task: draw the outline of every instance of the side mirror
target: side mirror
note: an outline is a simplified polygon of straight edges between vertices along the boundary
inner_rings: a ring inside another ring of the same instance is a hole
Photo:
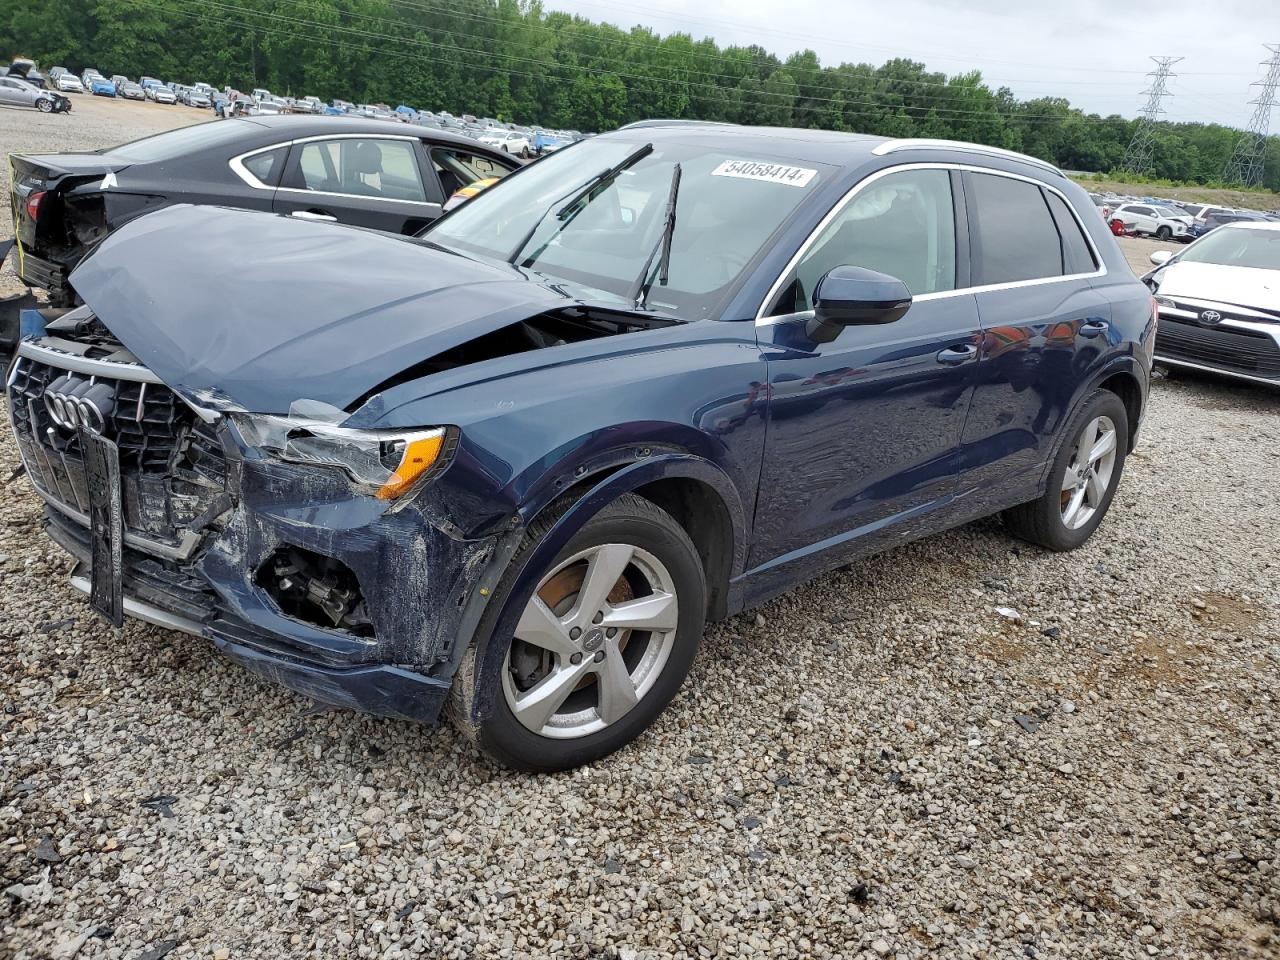
[[[808,324],[806,332],[814,342],[824,343],[834,340],[842,328],[848,326],[892,323],[904,316],[912,304],[912,294],[900,279],[862,267],[846,265],[835,267],[822,277],[815,291],[814,301],[815,317]]]
[[[1149,260],[1154,265],[1161,266],[1167,263],[1173,256],[1173,252],[1166,250],[1159,250],[1150,254]]]

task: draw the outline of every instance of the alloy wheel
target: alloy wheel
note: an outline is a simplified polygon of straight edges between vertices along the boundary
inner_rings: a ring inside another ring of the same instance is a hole
[[[676,636],[679,608],[673,576],[655,556],[632,544],[610,543],[587,548],[563,561],[544,577],[521,617],[502,669],[503,692],[508,706],[520,725],[542,736],[559,739],[579,738],[603,730],[626,715],[655,686],[670,656]]]
[[[1110,485],[1117,458],[1117,431],[1114,423],[1109,416],[1099,416],[1089,422],[1079,436],[1072,456],[1066,468],[1061,489],[1062,523],[1069,529],[1078,529],[1086,525],[1100,509]]]

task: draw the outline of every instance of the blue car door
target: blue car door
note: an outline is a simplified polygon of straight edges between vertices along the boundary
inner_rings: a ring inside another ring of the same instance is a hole
[[[1113,337],[1110,302],[1091,284],[1101,265],[1074,212],[1062,195],[1031,180],[993,172],[969,172],[965,176],[972,268],[979,313],[985,331],[972,406],[966,427],[961,457],[961,489],[977,509],[984,500],[993,509],[1038,496],[1040,479],[1077,388],[1106,353]]]
[[[787,564],[789,576],[830,565],[834,556],[879,546],[910,527],[937,522],[930,516],[955,493],[958,450],[972,393],[981,332],[975,298],[962,290],[967,286],[967,235],[957,227],[959,174],[931,165],[897,168],[865,180],[820,226],[765,312],[773,315],[758,322],[758,338],[769,372],[769,414],[750,565],[760,572]],[[887,324],[844,327],[830,343],[815,343],[805,332],[816,284],[830,269],[844,264],[865,267],[901,279],[913,293],[913,303],[903,318]]]

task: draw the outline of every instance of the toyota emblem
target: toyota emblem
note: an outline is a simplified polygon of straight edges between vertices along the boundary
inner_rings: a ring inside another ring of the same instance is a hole
[[[1199,319],[1202,324],[1209,326],[1214,326],[1221,322],[1222,316],[1218,311],[1212,310],[1206,310],[1200,314]]]
[[[110,384],[92,381],[65,374],[49,384],[43,395],[44,403],[50,418],[57,427],[70,431],[82,428],[90,432],[101,435],[115,407],[115,392]]]

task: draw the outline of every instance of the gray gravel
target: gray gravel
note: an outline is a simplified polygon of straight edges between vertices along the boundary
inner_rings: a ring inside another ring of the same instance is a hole
[[[326,711],[245,674],[198,641],[140,624],[116,633],[94,619],[64,581],[69,562],[41,536],[37,503],[26,479],[2,485],[18,459],[7,425],[0,430],[0,891],[0,958],[199,957],[1039,957],[1280,957],[1280,590],[1280,396],[1209,380],[1157,382],[1142,447],[1131,459],[1109,520],[1083,551],[1055,556],[1012,541],[990,520],[853,565],[711,630],[688,685],[639,744],[582,772],[533,779],[487,767],[452,732]]]

